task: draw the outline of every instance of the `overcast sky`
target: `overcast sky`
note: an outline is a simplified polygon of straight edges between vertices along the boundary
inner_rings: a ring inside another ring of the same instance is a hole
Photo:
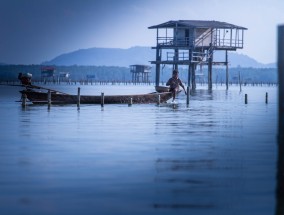
[[[147,27],[171,20],[213,20],[226,22],[248,28],[245,32],[244,49],[237,51],[251,57],[262,63],[276,62],[277,25],[284,24],[284,0],[0,0],[0,62],[20,64],[37,64],[55,57],[61,54],[81,49],[96,47],[129,48],[133,46],[155,46],[156,31]]]

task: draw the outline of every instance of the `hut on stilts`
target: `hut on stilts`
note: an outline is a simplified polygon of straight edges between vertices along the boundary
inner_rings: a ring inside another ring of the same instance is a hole
[[[130,65],[130,71],[132,75],[132,83],[149,83],[149,75],[151,71],[151,66],[145,65],[141,65],[135,64],[137,65]]]
[[[212,65],[222,65],[226,66],[226,88],[228,89],[229,82],[228,59],[228,51],[235,51],[243,48],[244,40],[244,32],[247,28],[223,22],[215,21],[189,20],[180,20],[176,21],[170,21],[149,27],[149,29],[157,29],[156,46],[151,48],[156,49],[156,60],[150,62],[156,65],[156,75],[155,82],[156,86],[159,86],[160,80],[160,71],[161,65],[169,64],[174,66],[172,67],[177,70],[179,65],[184,65],[188,66],[188,89],[196,89],[196,76],[195,72],[197,65],[208,65],[208,89],[212,89]],[[225,51],[225,56],[224,61],[220,62],[214,61],[214,51],[221,51],[219,50]]]

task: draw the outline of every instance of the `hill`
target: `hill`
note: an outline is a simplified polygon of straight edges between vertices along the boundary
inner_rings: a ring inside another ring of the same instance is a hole
[[[44,62],[41,64],[49,65],[66,66],[77,65],[81,65],[85,66],[89,65],[98,66],[113,66],[128,67],[133,64],[144,64],[148,65],[150,60],[155,60],[155,50],[150,47],[139,47],[137,46],[126,49],[114,48],[97,48],[81,49],[73,52],[67,53],[60,55],[49,61]],[[276,68],[276,64],[263,64],[248,56],[247,55],[239,54],[236,52],[229,52],[229,59],[230,67],[240,67],[267,68]],[[215,52],[214,57],[215,61],[224,61],[225,56],[224,52]]]

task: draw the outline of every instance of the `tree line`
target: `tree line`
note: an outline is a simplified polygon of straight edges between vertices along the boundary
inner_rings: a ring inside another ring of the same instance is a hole
[[[68,81],[85,81],[89,79],[93,79],[90,81],[110,81],[127,82],[132,81],[132,73],[130,72],[130,68],[125,67],[107,66],[82,66],[75,65],[71,66],[55,66],[54,78],[56,79],[60,73],[69,73]],[[233,83],[238,81],[240,74],[241,81],[244,83],[259,83],[263,82],[270,83],[277,83],[277,69],[273,68],[249,68],[235,67],[233,68],[229,68],[229,81]],[[37,81],[41,81],[41,70],[44,65],[0,65],[0,81],[16,81],[19,73],[32,73],[32,80]],[[226,71],[224,67],[213,67],[213,82],[224,83],[226,79]],[[196,82],[207,82],[208,73],[205,65],[203,69],[197,67],[196,72]],[[161,82],[166,82],[172,74],[172,66],[161,66],[160,78]],[[179,76],[182,81],[187,82],[188,78],[188,68],[181,66],[179,69]],[[152,67],[149,77],[150,82],[155,82],[155,67]]]

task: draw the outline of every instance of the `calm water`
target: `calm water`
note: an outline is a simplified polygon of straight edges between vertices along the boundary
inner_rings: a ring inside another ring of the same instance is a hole
[[[277,87],[243,87],[241,94],[238,87],[231,87],[227,93],[224,86],[213,87],[212,92],[200,87],[191,98],[189,107],[186,106],[185,95],[180,94],[176,105],[164,104],[159,107],[155,105],[106,105],[103,109],[98,105],[82,105],[78,112],[76,105],[60,106],[52,106],[49,111],[46,106],[29,105],[23,110],[20,104],[15,102],[20,96],[18,92],[19,88],[0,86],[1,139],[0,148],[0,214],[6,215],[22,214],[50,215],[95,214],[101,215],[110,214],[124,215],[179,214],[206,215],[210,214],[243,215],[274,215],[276,201],[274,196],[275,189],[276,161]],[[103,91],[107,94],[145,93],[153,91],[154,86],[100,86],[81,86],[81,94],[99,94]],[[59,90],[76,94],[77,86],[62,86],[52,86]],[[248,93],[248,105],[244,104],[244,93]],[[265,92],[269,93],[269,103],[265,104]]]

